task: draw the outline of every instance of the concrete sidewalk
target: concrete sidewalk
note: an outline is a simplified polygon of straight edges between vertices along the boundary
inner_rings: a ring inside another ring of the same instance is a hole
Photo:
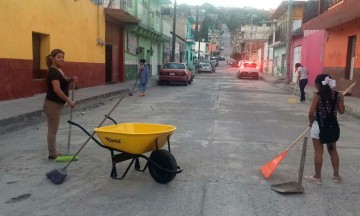
[[[349,96],[345,96],[345,101],[346,113],[349,113],[353,115],[358,118],[360,118],[360,98]],[[281,88],[288,92],[289,92],[290,96],[293,93],[294,89],[295,83],[289,84],[285,84],[284,85],[283,80],[277,80],[272,76],[266,75],[262,75],[263,80],[279,88]],[[315,87],[307,85],[305,89],[305,96],[307,101],[311,101],[314,93],[315,92],[317,91]],[[299,96],[299,91],[297,90],[296,96]]]
[[[45,121],[45,116],[43,112],[43,104],[46,94],[42,93],[43,94],[38,94],[31,97],[12,100],[4,101],[0,101],[0,134],[2,134],[13,131],[34,124]],[[96,105],[100,103],[120,95],[121,94],[128,94],[135,84],[135,80],[125,82],[110,84],[80,89],[76,90],[74,98],[75,98],[76,104],[74,111],[79,110]],[[157,84],[158,76],[152,76],[149,81],[147,88]],[[69,113],[70,108],[66,105],[62,113],[63,114]],[[138,88],[136,85],[134,92],[138,92]]]

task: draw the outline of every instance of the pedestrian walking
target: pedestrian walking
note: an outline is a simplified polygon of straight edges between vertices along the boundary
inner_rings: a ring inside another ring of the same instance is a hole
[[[73,86],[77,80],[76,76],[69,78],[65,75],[61,68],[64,64],[64,57],[65,53],[59,49],[53,49],[51,54],[46,57],[46,63],[48,67],[47,82],[47,89],[46,98],[43,105],[43,109],[47,119],[48,129],[47,135],[48,153],[48,159],[53,160],[57,158],[61,154],[57,151],[56,142],[56,135],[59,127],[60,119],[60,115],[65,103],[68,103],[72,108],[75,106],[75,102],[69,99],[69,88],[74,89]]]
[[[299,85],[300,93],[300,102],[304,102],[305,100],[305,92],[304,90],[308,82],[308,72],[306,68],[307,67],[302,66],[300,63],[296,63],[295,66],[295,72],[299,73],[298,74],[298,78],[297,80]]]
[[[341,178],[339,174],[339,157],[336,146],[336,141],[331,141],[323,142],[325,135],[329,138],[335,134],[338,136],[332,140],[337,140],[339,137],[340,129],[334,133],[332,130],[330,134],[326,134],[323,128],[329,123],[329,117],[333,115],[337,124],[336,116],[338,111],[342,115],[345,111],[344,100],[344,96],[340,93],[332,90],[336,85],[336,81],[331,79],[329,75],[325,74],[321,74],[316,77],[315,81],[315,85],[318,91],[314,94],[311,106],[309,112],[309,121],[311,129],[311,135],[314,149],[315,153],[314,157],[315,171],[315,175],[305,176],[305,180],[318,184],[322,183],[321,175],[321,171],[323,162],[323,153],[324,149],[323,144],[327,144],[327,149],[330,156],[333,169],[333,181],[337,183],[341,183]]]
[[[147,63],[146,65],[146,61],[145,59],[141,59],[140,62],[139,72],[140,86],[140,95],[138,96],[145,96],[145,92],[147,81],[148,83],[148,79],[149,67]]]

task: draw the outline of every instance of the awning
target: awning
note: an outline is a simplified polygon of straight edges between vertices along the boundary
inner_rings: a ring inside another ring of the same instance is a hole
[[[119,24],[128,23],[132,23],[136,24],[140,22],[141,20],[135,16],[132,15],[126,11],[121,9],[107,8],[105,8],[105,15],[106,15],[111,18],[112,18],[112,20],[119,23]]]

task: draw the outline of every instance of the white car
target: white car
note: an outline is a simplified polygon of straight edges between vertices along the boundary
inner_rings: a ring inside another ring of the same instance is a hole
[[[237,77],[240,79],[247,77],[255,79],[259,79],[259,68],[257,64],[257,63],[250,61],[242,61],[239,65],[239,70],[237,74]]]
[[[207,72],[211,73],[213,72],[213,68],[211,64],[209,63],[200,63],[198,71],[198,73]]]

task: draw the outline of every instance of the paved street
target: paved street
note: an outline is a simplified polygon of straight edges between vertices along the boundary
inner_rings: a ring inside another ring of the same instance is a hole
[[[262,80],[238,80],[235,76],[236,69],[225,66],[225,62],[221,62],[216,73],[197,75],[192,85],[152,86],[145,97],[126,97],[112,115],[119,122],[144,122],[176,125],[177,129],[171,138],[172,153],[183,170],[170,184],[164,185],[155,182],[147,171],[143,173],[131,169],[124,180],[114,180],[110,178],[111,163],[110,152],[91,141],[79,155],[79,160],[70,165],[66,181],[61,185],[53,185],[44,175],[48,171],[65,165],[47,160],[46,139],[46,123],[40,123],[18,131],[1,135],[0,172],[0,203],[1,215],[171,215],[235,215],[358,215],[360,208],[358,201],[360,197],[359,188],[360,167],[358,161],[360,150],[358,146],[358,131],[360,120],[346,114],[340,117],[342,136],[339,143],[340,165],[340,172],[344,180],[340,185],[331,182],[332,170],[328,154],[324,154],[323,175],[323,185],[319,186],[304,181],[305,194],[286,196],[278,194],[270,189],[271,184],[297,180],[302,145],[300,141],[287,155],[276,170],[270,180],[266,181],[259,172],[259,168],[285,150],[288,146],[307,126],[307,114],[309,103],[290,105],[286,102],[290,95]],[[114,99],[87,109],[78,111],[73,114],[73,120],[90,130],[96,127],[118,99]],[[59,150],[66,152],[68,129],[66,113],[62,118],[58,139]],[[87,138],[83,132],[73,126],[72,133],[71,151],[75,152]],[[313,149],[309,139],[305,169],[305,174],[313,174]],[[118,172],[124,171],[129,162],[118,163]]]

